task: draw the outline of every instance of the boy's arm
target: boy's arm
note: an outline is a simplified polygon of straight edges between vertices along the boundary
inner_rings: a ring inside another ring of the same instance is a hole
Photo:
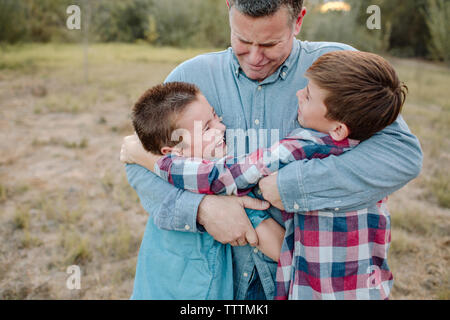
[[[316,159],[309,161],[297,161],[290,164],[278,172],[277,185],[284,209],[288,212],[303,212],[317,210],[324,210],[347,211],[362,209],[370,202],[376,202],[399,189],[419,174],[422,166],[422,153],[418,139],[410,131],[400,115],[395,123],[375,135],[350,151],[338,157],[329,157],[325,159]],[[274,194],[274,191],[260,189],[265,194]],[[273,203],[277,199],[266,199]]]
[[[270,218],[265,220],[264,220],[255,228],[259,241],[257,248],[267,256],[278,263],[279,259],[285,232],[284,228],[282,228],[274,219]]]
[[[256,185],[259,179],[272,173],[289,163],[300,159],[324,158],[331,154],[338,155],[354,146],[357,142],[346,139],[340,142],[335,142],[327,135],[307,130],[297,130],[296,134],[275,144],[267,149],[259,149],[249,155],[237,158],[226,157],[217,161],[212,161],[201,159],[191,159],[170,155],[160,158],[155,165],[154,172],[162,178],[175,186],[199,193],[212,194],[243,195],[248,193],[250,189]]]
[[[163,157],[162,155],[156,155],[150,152],[147,152],[144,148],[136,133],[132,134],[134,135],[126,136],[123,141],[120,153],[120,161],[125,163],[134,164],[138,164],[151,171],[154,172],[154,165],[159,159]]]

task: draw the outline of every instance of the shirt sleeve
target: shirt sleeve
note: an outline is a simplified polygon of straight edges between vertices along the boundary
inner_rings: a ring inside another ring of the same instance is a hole
[[[212,194],[243,195],[248,193],[258,182],[261,178],[267,176],[294,161],[304,159],[322,158],[332,155],[339,155],[358,143],[354,140],[345,139],[339,142],[334,141],[331,137],[325,134],[309,130],[297,130],[287,138],[273,145],[269,148],[262,148],[242,157],[226,157],[216,161],[194,158],[186,158],[173,155],[168,155],[158,160],[153,171],[163,179],[177,187],[189,190],[197,193]]]
[[[411,180],[418,176],[421,170],[423,157],[419,141],[411,132],[400,115],[396,122],[375,135],[339,157],[332,156],[324,159],[305,160],[293,162],[279,171],[277,184],[285,210],[289,212],[301,212],[317,210],[351,211],[365,208],[367,204],[376,202],[399,189]]]
[[[136,164],[127,164],[126,169],[127,177],[130,184],[136,191],[143,207],[150,215],[154,220],[155,224],[161,229],[192,232],[205,231],[196,221],[198,207],[204,195],[194,193],[177,188],[163,180],[148,170]]]

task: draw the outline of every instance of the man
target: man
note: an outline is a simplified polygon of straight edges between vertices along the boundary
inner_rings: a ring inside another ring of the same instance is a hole
[[[231,48],[223,52],[201,55],[178,66],[165,81],[182,81],[196,84],[229,129],[257,130],[259,138],[258,144],[252,144],[251,137],[246,140],[245,149],[238,152],[250,152],[261,146],[265,147],[285,136],[298,126],[296,92],[308,83],[303,74],[317,58],[326,52],[340,50],[355,50],[347,45],[335,43],[309,43],[296,40],[307,10],[302,7],[303,1],[287,0],[230,0],[228,4],[231,33]],[[398,189],[417,176],[421,169],[422,155],[418,141],[410,132],[401,116],[395,123],[353,150],[339,157],[295,162],[282,169],[276,174],[261,180],[259,193],[274,206],[270,208],[271,216],[281,224],[281,215],[279,209],[297,213],[314,210],[347,211],[360,209],[360,205],[370,199],[376,202]],[[244,211],[244,205],[259,210],[259,204],[256,199],[252,199],[194,194],[171,186],[141,167],[134,165],[126,167],[130,182],[137,190],[142,202],[153,218],[149,220],[139,254],[134,291],[151,290],[151,284],[146,272],[152,264],[159,263],[149,259],[145,252],[152,249],[148,234],[157,228],[189,232],[201,232],[205,230],[219,242],[233,244],[234,280],[234,299],[272,299],[275,292],[274,280],[277,265],[272,261],[250,246],[257,244],[257,237]],[[230,148],[232,142],[227,133],[227,143]],[[141,181],[147,182],[144,190]]]

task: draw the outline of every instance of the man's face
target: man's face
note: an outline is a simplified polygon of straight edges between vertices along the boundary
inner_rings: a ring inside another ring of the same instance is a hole
[[[254,80],[261,81],[273,74],[284,62],[288,57],[292,49],[293,42],[293,38],[299,33],[303,17],[306,12],[303,8],[298,20],[291,24],[289,12],[286,7],[282,6],[276,13],[271,16],[254,18],[242,13],[233,7],[230,10],[231,43],[233,50],[236,55],[240,65],[247,77]]]
[[[178,150],[180,154],[185,157],[194,157],[208,159],[220,158],[226,155],[226,146],[224,139],[226,127],[221,121],[207,100],[202,94],[198,94],[197,99],[188,105],[178,118],[177,122],[177,127],[181,129],[183,138],[182,146]]]

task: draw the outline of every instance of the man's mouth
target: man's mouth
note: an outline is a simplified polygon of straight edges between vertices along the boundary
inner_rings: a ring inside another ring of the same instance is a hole
[[[259,71],[264,68],[267,64],[261,65],[252,65],[250,64],[248,65],[251,70],[255,71]]]

